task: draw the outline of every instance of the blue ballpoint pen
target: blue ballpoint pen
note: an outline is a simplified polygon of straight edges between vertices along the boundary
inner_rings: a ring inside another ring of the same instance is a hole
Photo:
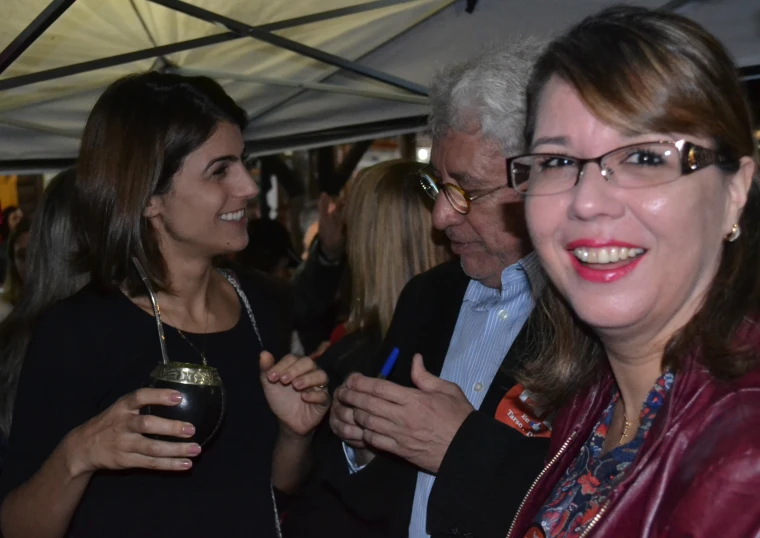
[[[390,354],[386,360],[378,377],[380,379],[386,379],[390,373],[394,366],[398,358],[399,352],[399,348],[393,348]]]

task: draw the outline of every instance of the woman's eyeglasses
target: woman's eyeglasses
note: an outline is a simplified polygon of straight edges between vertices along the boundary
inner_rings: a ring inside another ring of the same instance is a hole
[[[621,188],[630,189],[651,187],[668,183],[706,167],[716,165],[729,172],[738,171],[738,160],[722,152],[702,147],[684,140],[674,142],[666,141],[649,142],[625,146],[591,159],[583,159],[561,154],[542,153],[521,155],[507,159],[507,167],[509,182],[516,191],[526,196],[559,194],[573,189],[583,175],[587,164],[594,163],[600,167],[601,173],[607,181]]]

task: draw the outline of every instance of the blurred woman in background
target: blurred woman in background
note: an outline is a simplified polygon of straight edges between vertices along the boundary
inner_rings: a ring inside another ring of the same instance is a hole
[[[351,281],[350,311],[348,321],[334,333],[335,344],[320,357],[319,364],[328,372],[331,390],[335,388],[353,371],[364,372],[365,364],[377,351],[389,327],[398,298],[405,285],[415,276],[452,258],[445,236],[432,228],[432,202],[420,187],[418,171],[425,165],[416,161],[392,160],[377,164],[361,171],[346,187],[344,216],[346,231],[346,248]]]
[[[4,208],[0,217],[0,279],[5,279],[7,275],[9,251],[8,250],[8,243],[12,233],[24,217],[23,211],[18,206],[9,206]]]
[[[0,435],[6,439],[10,432],[13,408],[20,371],[35,324],[41,315],[58,301],[75,293],[88,281],[88,274],[75,270],[73,260],[79,246],[72,219],[72,207],[74,192],[74,170],[70,169],[59,174],[48,185],[37,209],[28,236],[28,247],[25,258],[25,271],[18,271],[24,278],[24,293],[20,295],[11,313],[0,324]],[[23,220],[16,232],[24,226]]]
[[[0,222],[0,237],[2,238],[2,242],[6,242],[12,233],[24,217],[23,211],[18,206],[8,206],[2,210],[2,219]]]
[[[10,234],[7,244],[7,265],[6,274],[0,306],[0,319],[4,318],[17,304],[21,297],[27,270],[27,253],[30,240],[30,231],[32,224],[28,218],[21,218]]]

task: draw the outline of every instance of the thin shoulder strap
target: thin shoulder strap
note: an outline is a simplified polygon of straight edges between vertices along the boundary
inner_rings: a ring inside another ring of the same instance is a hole
[[[264,349],[264,345],[257,324],[256,320],[247,297],[238,282],[233,272],[225,269],[218,269],[219,273],[225,277],[233,287],[238,295],[248,315],[262,350]]]
[[[238,282],[236,277],[233,272],[225,269],[218,269],[219,273],[225,277],[233,287],[241,300],[248,315],[262,350],[264,350],[264,346],[257,324],[255,317],[247,297]],[[282,538],[282,534],[280,522],[280,517],[272,484],[270,482],[270,493],[273,505],[273,512],[276,532],[278,538]]]

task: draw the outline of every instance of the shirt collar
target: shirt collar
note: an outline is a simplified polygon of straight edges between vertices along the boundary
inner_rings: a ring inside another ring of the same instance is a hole
[[[501,275],[501,290],[490,288],[475,280],[471,280],[464,297],[464,303],[470,303],[473,310],[489,310],[504,301],[514,296],[514,287],[519,286],[524,291],[535,297],[541,290],[545,282],[545,277],[536,253],[532,252],[520,260],[504,269]]]

